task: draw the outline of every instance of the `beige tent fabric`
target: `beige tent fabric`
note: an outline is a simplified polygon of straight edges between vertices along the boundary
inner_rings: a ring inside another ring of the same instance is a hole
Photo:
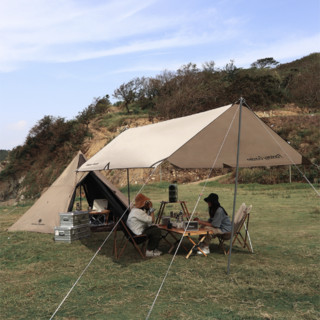
[[[67,212],[71,200],[76,187],[86,176],[89,173],[85,172],[76,173],[76,171],[81,164],[86,160],[81,152],[79,151],[75,158],[71,162],[68,166],[53,184],[43,194],[25,214],[14,224],[7,230],[12,231],[30,231],[44,233],[54,233],[54,227],[60,225],[60,218],[59,213],[63,213]],[[95,172],[99,179],[110,188],[123,203],[127,205],[128,201],[126,197],[115,187],[99,172]]]
[[[213,167],[218,168],[226,166],[235,167],[237,150],[239,115],[239,105],[228,105],[223,107],[200,113],[137,128],[129,129],[122,133],[81,166],[79,171],[87,171],[109,169],[154,167],[166,159],[173,164],[182,168],[209,168]],[[269,166],[295,164],[300,164],[303,157],[270,128],[266,125],[251,111],[243,106],[242,115],[239,167]]]

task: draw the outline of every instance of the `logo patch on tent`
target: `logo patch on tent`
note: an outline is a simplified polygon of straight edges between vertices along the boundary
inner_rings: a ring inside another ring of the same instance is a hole
[[[44,225],[46,224],[42,223],[42,219],[39,219],[37,223],[32,223],[32,225]]]
[[[284,158],[279,154],[275,154],[277,155],[260,156],[253,157],[249,158],[247,158],[247,161],[253,161],[268,160],[277,159]]]

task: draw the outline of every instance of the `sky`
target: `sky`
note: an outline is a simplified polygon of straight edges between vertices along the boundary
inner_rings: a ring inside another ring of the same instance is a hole
[[[46,115],[72,119],[93,102],[94,98],[103,97],[108,93],[113,103],[112,94],[121,84],[129,81],[136,77],[152,77],[160,74],[166,70],[174,71],[191,62],[201,68],[205,62],[214,61],[216,67],[222,68],[232,60],[237,67],[246,68],[258,59],[272,57],[281,63],[290,62],[316,52],[320,52],[320,0],[119,0],[0,0],[0,149],[10,150],[19,145],[23,145],[31,128]]]

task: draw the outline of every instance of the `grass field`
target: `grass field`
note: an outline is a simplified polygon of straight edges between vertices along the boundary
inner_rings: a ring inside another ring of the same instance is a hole
[[[243,202],[253,205],[249,228],[254,250],[253,254],[235,245],[232,252],[231,275],[226,274],[228,258],[218,248],[216,239],[211,245],[211,254],[207,257],[193,255],[187,260],[183,249],[179,250],[149,319],[320,319],[319,278],[319,221],[320,215],[318,195],[306,184],[289,184],[266,186],[252,184],[238,186],[237,208]],[[30,206],[26,205],[13,207],[0,207],[1,228],[0,232],[1,250],[0,257],[1,271],[0,319],[49,319],[108,234],[96,233],[89,238],[77,241],[71,244],[55,243],[52,235],[22,232],[10,233],[6,231]],[[112,256],[112,237],[110,237],[70,295],[56,314],[55,319],[145,319],[172,258],[172,254],[165,254],[157,258],[142,260],[133,247],[129,244],[123,257],[117,261]],[[222,206],[232,214],[233,185],[221,185],[216,182],[209,182],[204,193],[215,192],[219,194]],[[179,185],[179,199],[187,201],[188,210],[192,211],[202,187],[198,184]],[[143,192],[152,198],[155,207],[159,209],[160,201],[168,199],[167,184],[156,184],[145,187]],[[206,205],[202,199],[196,210],[197,216],[206,218]],[[159,248],[164,251],[168,250],[168,246],[164,241]]]

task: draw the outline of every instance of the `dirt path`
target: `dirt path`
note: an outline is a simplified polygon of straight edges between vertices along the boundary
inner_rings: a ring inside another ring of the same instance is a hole
[[[224,174],[226,175],[222,175],[218,176],[203,180],[199,180],[194,182],[187,183],[190,184],[197,184],[208,181],[214,181],[218,180],[223,177],[227,176],[229,174]]]

